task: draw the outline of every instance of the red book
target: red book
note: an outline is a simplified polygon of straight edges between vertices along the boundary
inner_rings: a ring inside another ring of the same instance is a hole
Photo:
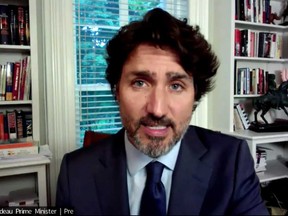
[[[8,143],[0,144],[0,149],[4,149],[15,148],[20,148],[34,146],[33,142],[18,142],[16,143]]]
[[[250,33],[250,57],[255,57],[255,33],[256,32],[252,31]]]
[[[27,57],[23,59],[22,60],[22,64],[21,71],[19,83],[19,88],[18,92],[19,100],[23,100],[24,99],[24,95],[25,83],[26,79],[27,63]]]
[[[241,54],[241,33],[240,29],[235,29],[234,32],[235,35],[233,36],[235,37],[234,40],[234,55],[236,56],[240,56]]]
[[[8,127],[9,139],[16,139],[17,137],[17,132],[16,117],[16,113],[13,111],[7,111],[7,121]]]
[[[264,74],[263,69],[260,69],[259,67],[259,88],[258,92],[259,94],[263,94],[264,93],[263,91],[264,87],[263,89]]]
[[[19,86],[20,72],[21,66],[19,62],[15,62],[14,66],[13,77],[13,83],[12,98],[14,100],[18,100],[19,98],[18,94]]]
[[[4,114],[2,113],[0,113],[0,140],[4,140],[5,139],[4,130]]]

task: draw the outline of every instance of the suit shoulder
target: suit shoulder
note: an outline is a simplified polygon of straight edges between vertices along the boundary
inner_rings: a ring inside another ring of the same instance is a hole
[[[87,147],[83,147],[70,152],[66,154],[67,159],[70,161],[76,161],[84,159],[85,161],[89,161],[91,159],[95,160],[97,158],[102,157],[103,159],[103,156],[109,154],[109,155],[118,154],[121,150],[124,145],[124,144],[122,146],[122,142],[119,141],[123,139],[123,144],[124,142],[124,137],[122,138],[121,134],[114,134],[109,137],[102,140]]]
[[[225,134],[219,131],[215,131],[210,129],[207,129],[195,126],[190,126],[189,129],[189,131],[194,131],[201,141],[210,142],[216,143],[214,142],[223,143],[240,143],[245,142],[244,139],[242,139],[235,137],[231,135]]]

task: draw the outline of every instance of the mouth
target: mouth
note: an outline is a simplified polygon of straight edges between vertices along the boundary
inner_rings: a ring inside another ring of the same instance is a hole
[[[151,137],[164,137],[168,135],[169,129],[171,127],[167,126],[148,126],[143,125],[143,127],[144,133]]]
[[[139,122],[139,126],[146,135],[147,136],[151,138],[160,138],[162,139],[168,136],[169,132],[175,127],[175,125],[172,120],[166,117],[160,118],[150,115],[147,115],[149,116],[142,117]]]

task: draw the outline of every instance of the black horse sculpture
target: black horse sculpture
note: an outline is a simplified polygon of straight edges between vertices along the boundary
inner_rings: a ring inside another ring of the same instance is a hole
[[[288,113],[285,107],[288,107],[288,97],[287,93],[288,85],[288,81],[285,81],[281,83],[281,84],[278,88],[274,90],[270,89],[265,95],[253,99],[253,106],[255,110],[254,115],[255,123],[257,123],[257,115],[261,110],[262,112],[260,116],[267,125],[268,123],[264,116],[271,108],[278,109],[282,109],[286,114],[288,117]]]

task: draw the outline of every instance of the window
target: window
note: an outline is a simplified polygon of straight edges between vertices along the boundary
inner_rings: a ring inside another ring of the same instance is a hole
[[[144,13],[155,7],[160,7],[168,11],[172,14],[181,19],[188,18],[188,0],[152,0],[148,1],[138,0],[74,0],[74,23],[75,55],[76,69],[75,73],[76,79],[76,115],[77,147],[82,146],[84,134],[86,130],[102,131],[108,133],[116,133],[122,126],[117,103],[111,93],[109,85],[105,79],[105,70],[106,66],[105,55],[105,46],[108,41],[117,31],[121,26],[128,23],[133,20],[141,18]]]

